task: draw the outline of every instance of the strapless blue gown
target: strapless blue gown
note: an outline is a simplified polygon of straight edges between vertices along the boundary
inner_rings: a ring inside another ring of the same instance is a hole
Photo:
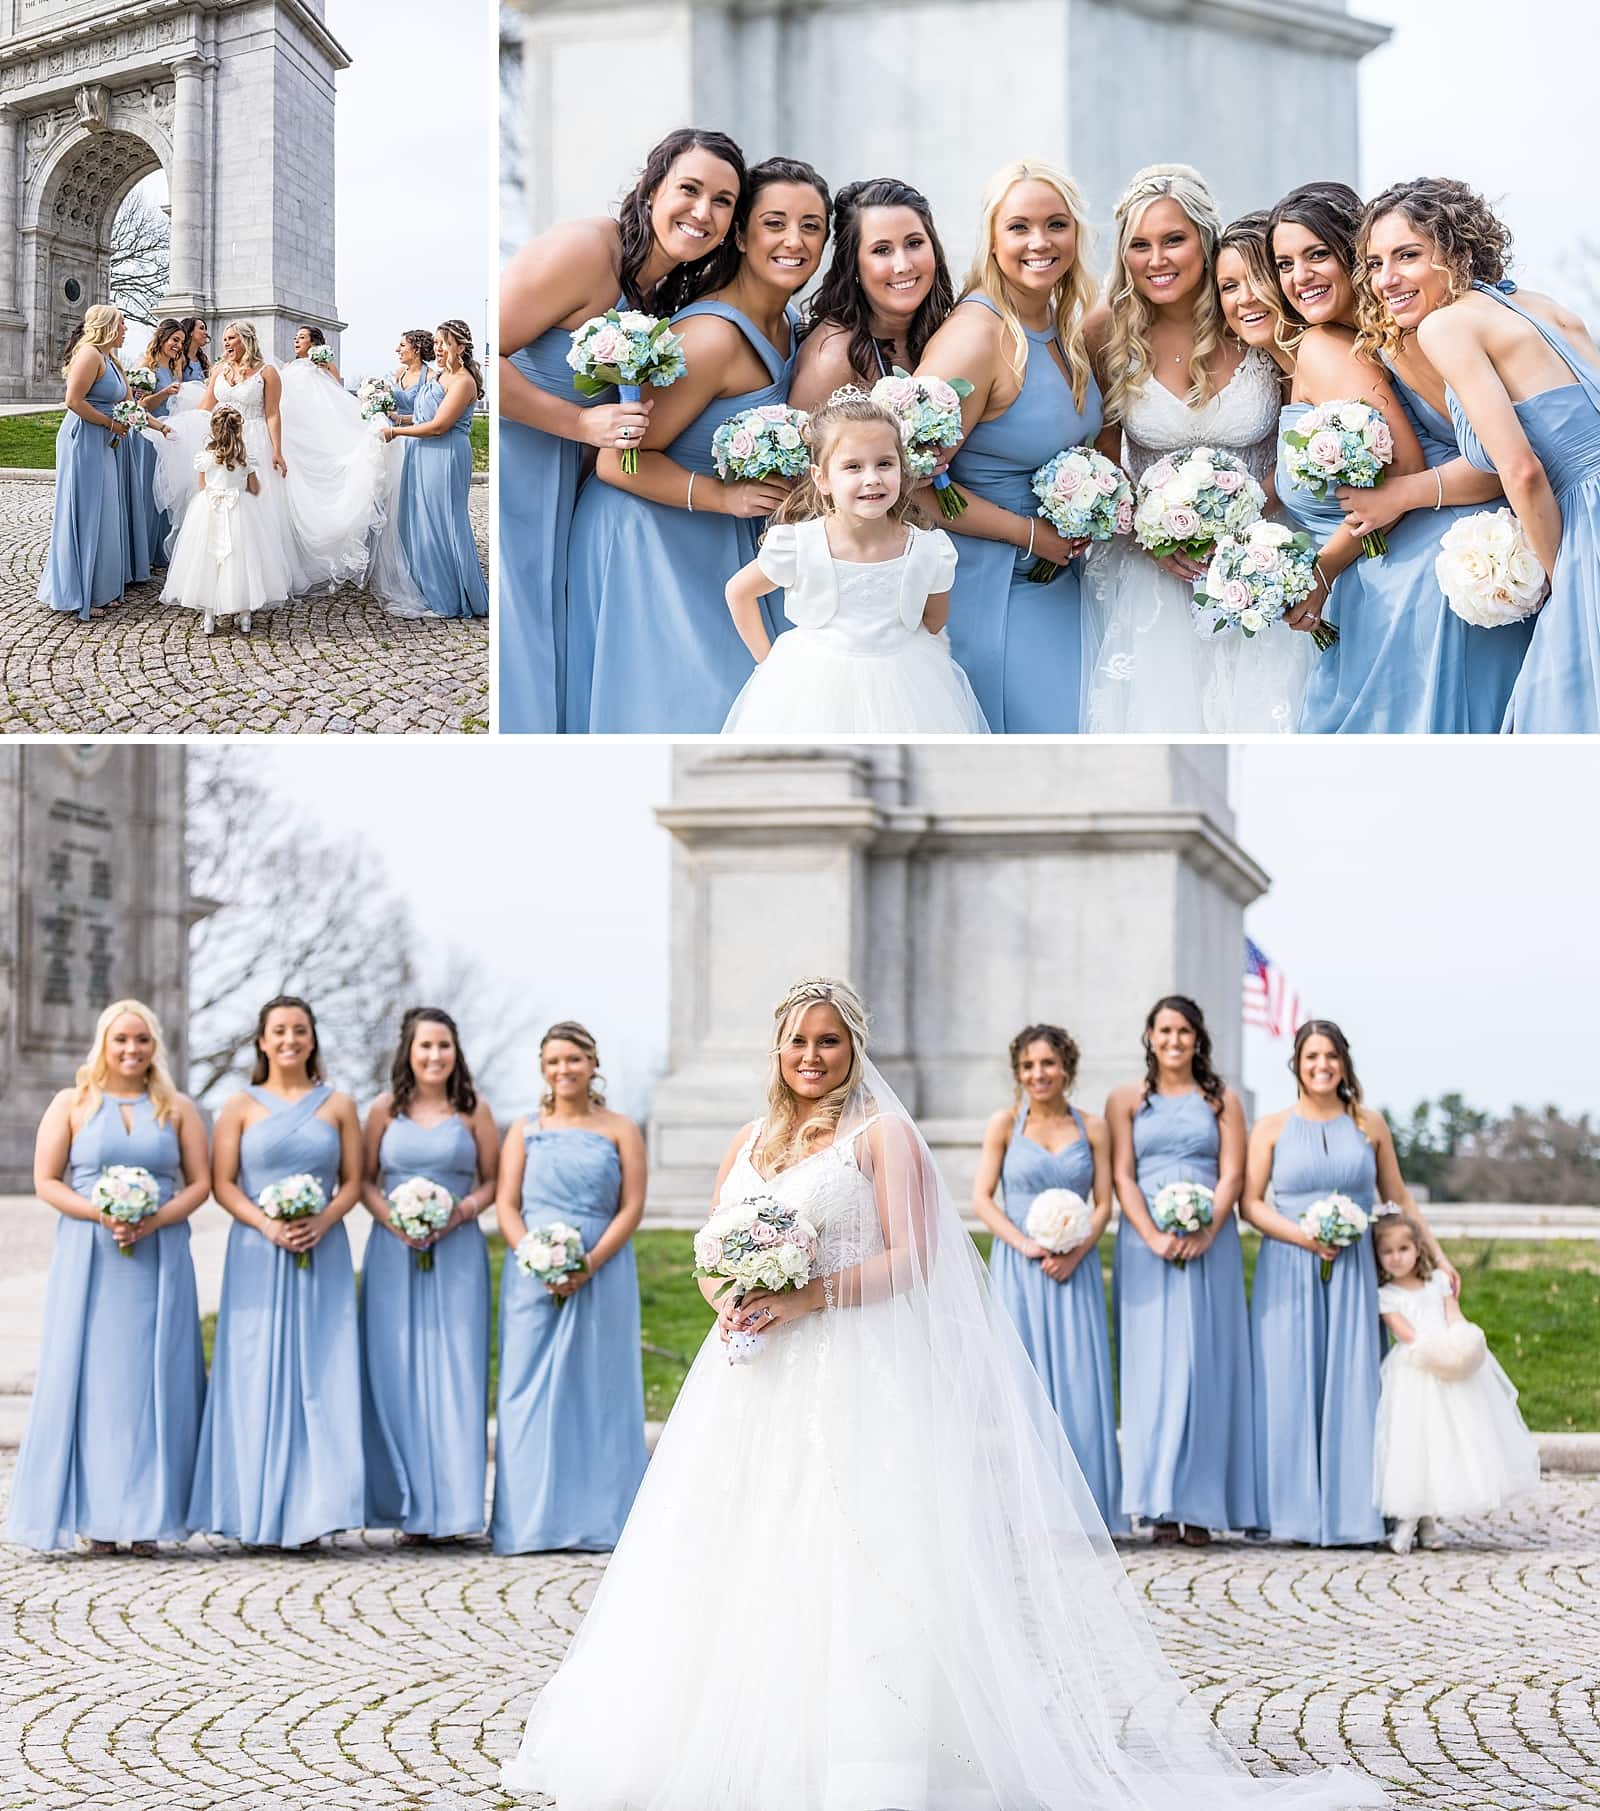
[[[366,1499],[365,1524],[440,1538],[481,1533],[485,1525],[489,1325],[489,1263],[486,1242],[475,1219],[458,1227],[431,1247],[432,1268],[419,1269],[417,1252],[388,1229],[375,1223],[365,1250],[360,1306]],[[457,1116],[426,1128],[405,1117],[390,1121],[380,1143],[381,1187],[386,1195],[403,1182],[420,1175],[444,1188],[458,1201],[472,1191],[477,1178],[477,1147],[469,1125]]]
[[[1182,1268],[1156,1257],[1124,1215],[1118,1227],[1113,1273],[1123,1432],[1123,1509],[1148,1521],[1178,1522],[1211,1529],[1240,1529],[1258,1526],[1251,1389],[1251,1349],[1237,1218],[1230,1213],[1207,1253]],[[1133,1116],[1137,1182],[1149,1204],[1169,1181],[1191,1181],[1213,1188],[1218,1176],[1219,1125],[1204,1097],[1197,1090],[1180,1096],[1155,1095]]]
[[[191,1526],[252,1544],[292,1547],[337,1530],[361,1526],[364,1512],[361,1397],[354,1276],[346,1227],[342,1220],[312,1249],[309,1269],[254,1228],[235,1221],[230,1229],[206,1405],[189,1516]],[[253,1201],[270,1182],[301,1173],[315,1174],[330,1202],[337,1190],[341,1139],[337,1127],[316,1115],[332,1091],[324,1084],[292,1103],[258,1086],[247,1091],[269,1109],[269,1117],[248,1127],[241,1138],[239,1186]]]
[[[1531,446],[1543,466],[1562,514],[1562,535],[1549,598],[1529,627],[1529,646],[1509,702],[1503,727],[1519,733],[1600,733],[1600,372],[1583,364],[1566,341],[1508,295],[1492,287],[1474,285],[1531,323],[1578,381],[1544,391],[1513,405]],[[1447,394],[1460,451],[1482,470],[1494,469],[1456,396]]]
[[[1121,1475],[1104,1286],[1098,1250],[1087,1252],[1065,1284],[1050,1279],[1039,1265],[996,1238],[989,1257],[993,1293],[1009,1313],[1057,1413],[1104,1522],[1113,1533],[1128,1530],[1121,1504]],[[1093,1156],[1080,1113],[1071,1109],[1079,1138],[1055,1155],[1024,1133],[1028,1105],[1020,1103],[1002,1171],[1003,1205],[1009,1220],[1023,1229],[1034,1197],[1048,1189],[1070,1189],[1093,1206]]]
[[[1254,1273],[1251,1309],[1258,1514],[1275,1539],[1321,1546],[1364,1545],[1383,1538],[1383,1520],[1373,1503],[1373,1463],[1380,1362],[1377,1278],[1370,1229],[1334,1261],[1331,1282],[1321,1281],[1321,1261],[1314,1253],[1264,1235]],[[1292,1111],[1275,1146],[1272,1177],[1276,1210],[1294,1222],[1320,1198],[1337,1191],[1370,1212],[1377,1191],[1374,1147],[1347,1116],[1329,1123],[1313,1122]]]
[[[169,543],[173,529],[172,517],[156,505],[153,492],[156,461],[156,447],[141,434],[130,434],[127,443],[137,474],[137,487],[144,514],[144,544],[148,555],[146,577],[150,568],[163,567],[169,563]],[[171,398],[156,403],[145,402],[146,412],[154,418],[165,418],[170,408]],[[157,387],[164,388],[174,380],[166,367],[156,367]]]
[[[953,657],[966,672],[993,733],[1075,733],[1079,726],[1082,644],[1079,560],[1047,584],[1034,584],[1025,576],[1033,561],[1012,545],[962,534],[960,517],[950,525],[957,537],[959,560],[950,603],[949,633]],[[1091,377],[1083,411],[1078,410],[1068,381],[1049,350],[1054,332],[1028,330],[1029,352],[1020,393],[1003,414],[974,426],[950,463],[952,480],[961,488],[1016,513],[1032,516],[1038,507],[1031,485],[1033,473],[1058,452],[1092,440],[1103,423],[1100,390]],[[987,297],[974,293],[961,303],[996,309]]]
[[[594,478],[580,493],[571,530],[568,629],[568,728],[598,732],[709,733],[719,732],[733,702],[755,667],[739,636],[723,595],[727,580],[755,557],[762,521],[660,505]],[[711,448],[716,427],[746,409],[786,401],[795,355],[800,314],[790,306],[790,354],[782,357],[747,317],[722,302],[700,301],[683,310],[674,321],[710,314],[732,322],[759,356],[770,378],[761,389],[713,401],[664,451],[676,463],[717,483]],[[787,625],[779,591],[760,600],[764,623],[774,639]],[[587,710],[573,695],[586,678],[581,651],[592,633],[593,675]]]
[[[593,664],[593,623],[584,616],[570,657],[576,677],[571,698],[579,713],[576,721],[568,721],[569,614],[568,609],[569,537],[587,449],[581,444],[502,417],[500,431],[500,601],[498,615],[499,729],[517,734],[586,729]],[[512,355],[511,362],[529,382],[582,408],[617,401],[615,388],[587,398],[576,391],[566,357],[571,345],[571,331],[557,326]]]
[[[46,1287],[43,1348],[7,1512],[6,1539],[40,1550],[71,1548],[75,1537],[114,1542],[184,1539],[205,1384],[197,1294],[187,1222],[148,1234],[124,1256],[110,1231],[97,1223],[61,1216]],[[106,1098],[72,1142],[68,1175],[72,1189],[87,1198],[102,1170],[111,1165],[136,1165],[155,1176],[163,1204],[181,1187],[179,1142],[174,1124],[158,1125],[148,1096],[129,1103]],[[131,1105],[132,1130],[122,1120],[120,1105]]]
[[[117,446],[110,431],[68,412],[64,416],[55,441],[55,487],[49,548],[36,596],[54,610],[76,613],[86,622],[91,608],[106,605],[122,596],[133,566],[123,471],[132,463],[128,448]],[[87,393],[87,401],[106,415],[128,392],[122,373],[108,360]]]
[[[491,1535],[496,1554],[562,1550],[606,1551],[615,1546],[643,1476],[646,1460],[637,1270],[631,1242],[607,1262],[588,1284],[558,1307],[544,1286],[521,1272],[508,1251],[501,1278],[496,1456]],[[530,1231],[557,1218],[575,1227],[591,1250],[617,1211],[622,1168],[616,1146],[599,1134],[580,1129],[548,1130],[528,1128],[521,1211]]]
[[[472,468],[470,433],[473,410],[468,408],[444,434],[431,438],[407,438],[396,507],[396,529],[407,565],[431,612],[442,617],[482,617],[488,615],[488,590],[472,530],[469,508]],[[432,421],[445,397],[444,385],[428,378],[416,390],[411,412],[417,425]]]

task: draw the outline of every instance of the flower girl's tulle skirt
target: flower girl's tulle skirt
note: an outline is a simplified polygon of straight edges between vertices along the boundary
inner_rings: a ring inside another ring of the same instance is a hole
[[[1541,1477],[1538,1450],[1517,1409],[1517,1390],[1490,1353],[1471,1377],[1449,1382],[1412,1363],[1408,1347],[1396,1345],[1383,1362],[1375,1448],[1375,1499],[1386,1516],[1407,1519],[1472,1515],[1488,1512],[1511,1498],[1536,1488]]]
[[[734,701],[722,732],[747,736],[895,734],[988,734],[988,725],[965,673],[950,655],[948,641],[922,629],[898,634],[893,651],[855,651],[829,630],[791,629],[779,636],[766,660],[757,668]]]
[[[203,491],[190,501],[178,528],[160,601],[220,616],[262,612],[285,602],[291,594],[291,576],[285,556],[285,543],[262,495],[239,494],[227,514],[227,556],[218,558],[219,528],[212,515],[215,507]]]

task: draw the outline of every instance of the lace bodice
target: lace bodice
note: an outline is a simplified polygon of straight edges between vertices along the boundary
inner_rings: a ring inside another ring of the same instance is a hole
[[[1281,393],[1279,368],[1261,348],[1250,348],[1226,385],[1201,408],[1191,408],[1151,375],[1134,395],[1123,422],[1128,469],[1135,483],[1158,458],[1174,451],[1198,445],[1220,447],[1236,454],[1258,481],[1264,481],[1274,468]]]
[[[830,1145],[769,1178],[757,1171],[751,1155],[765,1125],[758,1123],[750,1132],[724,1184],[717,1206],[730,1206],[758,1195],[770,1196],[805,1216],[817,1228],[820,1243],[818,1273],[826,1275],[855,1264],[883,1249],[877,1215],[871,1203],[872,1185],[856,1163],[855,1140]]]
[[[219,374],[216,379],[215,394],[218,402],[236,409],[246,421],[264,420],[264,368],[236,384]]]

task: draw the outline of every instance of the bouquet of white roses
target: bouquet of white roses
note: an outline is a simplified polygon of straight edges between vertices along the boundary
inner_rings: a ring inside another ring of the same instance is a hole
[[[1054,1256],[1076,1249],[1089,1237],[1093,1207],[1074,1191],[1062,1188],[1051,1188],[1041,1192],[1033,1198],[1026,1216],[1025,1229],[1029,1236]]]
[[[389,415],[395,413],[396,399],[394,389],[388,380],[380,376],[365,378],[358,387],[357,396],[363,421],[370,421],[380,415]]]
[[[118,423],[124,425],[132,432],[138,432],[150,428],[152,424],[151,417],[141,404],[130,397],[116,402],[111,409],[112,419]]]
[[[1209,1188],[1193,1182],[1177,1181],[1163,1186],[1151,1204],[1152,1219],[1159,1230],[1184,1236],[1196,1233],[1213,1222],[1213,1194]],[[1179,1269],[1186,1268],[1186,1259],[1180,1257],[1174,1261]]]
[[[286,1220],[308,1217],[320,1212],[326,1206],[326,1196],[322,1186],[314,1175],[301,1173],[269,1183],[257,1198],[257,1205],[268,1218]],[[296,1266],[303,1270],[311,1267],[311,1252],[302,1251],[296,1254]]]
[[[142,1166],[112,1165],[102,1169],[91,1190],[89,1200],[96,1211],[117,1221],[132,1225],[159,1212],[159,1186],[154,1176]],[[118,1247],[124,1256],[133,1256],[133,1246],[126,1245]]]
[[[332,349],[322,343],[313,347],[309,354],[310,362],[316,365],[323,366],[331,364],[333,359]]]
[[[1064,538],[1102,541],[1132,532],[1134,520],[1134,492],[1122,468],[1087,444],[1058,453],[1032,474],[1032,488],[1040,503],[1036,513],[1045,518]],[[1053,563],[1040,557],[1026,575],[1034,582],[1049,582],[1060,569]]]
[[[717,474],[726,481],[754,480],[772,477],[798,478],[808,470],[812,456],[802,433],[808,419],[805,412],[779,404],[769,404],[742,411],[718,426],[713,435],[712,452]]]
[[[1481,511],[1457,520],[1442,536],[1434,574],[1451,610],[1470,625],[1493,628],[1525,620],[1543,605],[1547,577],[1513,511],[1504,507],[1491,511]]]
[[[1357,1241],[1369,1225],[1369,1214],[1348,1197],[1336,1192],[1317,1200],[1301,1214],[1299,1225],[1306,1234],[1319,1243],[1342,1249]],[[1331,1281],[1334,1260],[1323,1258],[1319,1267],[1324,1284]]]
[[[760,1289],[775,1293],[803,1287],[810,1281],[819,1238],[812,1222],[771,1196],[757,1195],[715,1211],[694,1238],[695,1276],[718,1278],[724,1286],[719,1295],[732,1291],[736,1305],[749,1291]],[[726,1343],[729,1362],[747,1362],[759,1353],[759,1335],[735,1331]]]
[[[1282,440],[1288,448],[1287,467],[1292,477],[1320,501],[1336,485],[1366,489],[1378,485],[1394,455],[1392,434],[1380,411],[1363,401],[1334,401],[1314,407],[1301,417],[1294,428],[1283,431]],[[1363,552],[1370,557],[1387,552],[1387,540],[1380,529],[1362,538]]]
[[[635,310],[610,310],[591,318],[572,332],[566,363],[575,371],[574,387],[586,397],[595,397],[614,384],[624,401],[639,402],[644,383],[656,388],[668,387],[688,369],[682,351],[682,338],[672,332],[669,321]],[[629,475],[638,471],[638,449],[630,446],[621,450],[621,469]]]
[[[421,1238],[440,1231],[448,1225],[455,1203],[448,1191],[425,1177],[417,1176],[398,1184],[388,1195],[392,1225],[407,1239]],[[424,1271],[433,1269],[433,1253],[430,1247],[416,1252],[417,1268]]]
[[[151,367],[141,365],[128,368],[125,375],[129,391],[144,394],[151,394],[159,387],[155,371]]]
[[[879,379],[870,392],[871,400],[897,418],[910,469],[919,478],[932,477],[941,510],[946,519],[955,519],[968,508],[966,498],[952,483],[947,472],[935,472],[941,449],[958,445],[964,438],[960,403],[974,388],[969,381],[959,378],[947,380],[931,375],[915,377],[896,365],[890,375]]]
[[[520,1271],[547,1286],[585,1269],[585,1254],[581,1234],[568,1223],[556,1220],[529,1231],[517,1246],[513,1257]],[[565,1296],[556,1295],[551,1298],[558,1309],[564,1304]]]
[[[1311,535],[1263,519],[1253,523],[1240,535],[1226,535],[1218,541],[1205,577],[1197,582],[1190,606],[1197,631],[1203,636],[1238,628],[1248,639],[1265,631],[1308,596],[1314,587],[1316,548]],[[1312,637],[1320,649],[1331,645],[1338,633],[1331,625],[1319,624]]]
[[[1181,553],[1197,560],[1209,558],[1213,544],[1224,534],[1238,535],[1263,515],[1266,503],[1265,493],[1238,458],[1223,450],[1200,446],[1166,455],[1149,467],[1138,483],[1132,531],[1139,545],[1159,560]]]

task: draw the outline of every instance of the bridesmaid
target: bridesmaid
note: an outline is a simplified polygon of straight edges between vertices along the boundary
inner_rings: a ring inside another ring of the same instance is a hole
[[[109,411],[127,396],[126,380],[116,355],[126,336],[126,322],[118,309],[101,303],[90,308],[62,371],[66,382],[65,413],[55,444],[55,488],[50,541],[36,596],[54,610],[75,612],[84,623],[105,606],[120,602],[132,567],[128,515],[120,469],[131,464],[127,428],[113,419]]]
[[[1200,1008],[1185,996],[1168,996],[1151,1008],[1144,1031],[1146,1078],[1115,1089],[1107,1102],[1115,1188],[1122,1212],[1115,1248],[1113,1282],[1123,1421],[1123,1509],[1153,1524],[1157,1545],[1177,1541],[1204,1546],[1211,1530],[1257,1527],[1249,1336],[1240,1239],[1234,1213],[1244,1179],[1245,1123],[1239,1100],[1211,1067],[1211,1041]],[[1193,1181],[1214,1190],[1212,1225],[1189,1237],[1157,1230],[1150,1207],[1161,1188],[1175,1181]]]
[[[1075,732],[1078,726],[1081,655],[1079,572],[1072,564],[1087,543],[1065,541],[1035,510],[1031,474],[1057,452],[1093,439],[1102,425],[1102,408],[1084,337],[1084,318],[1096,288],[1080,252],[1087,247],[1088,227],[1083,198],[1069,177],[1045,163],[1014,163],[997,172],[986,187],[976,256],[959,303],[925,348],[921,372],[967,378],[975,387],[962,403],[964,438],[949,473],[968,498],[968,509],[949,525],[958,537],[959,561],[950,607],[950,642],[994,733]],[[1039,557],[1062,569],[1050,584],[1034,584],[1025,575]]]
[[[897,367],[914,372],[931,337],[952,311],[954,290],[928,202],[918,190],[892,177],[848,184],[833,201],[833,259],[808,307],[808,318],[795,363],[789,401],[794,408],[812,412],[837,388],[852,384],[868,389]]]
[[[41,1550],[68,1548],[81,1535],[95,1553],[112,1553],[120,1541],[147,1557],[158,1540],[183,1541],[205,1388],[200,1322],[187,1221],[211,1191],[205,1131],[194,1105],[173,1087],[158,1020],[147,1006],[124,999],[104,1009],[74,1087],[55,1095],[40,1125],[35,1154],[35,1193],[60,1214],[44,1304],[44,1344],[11,1494],[5,1538]],[[102,1170],[113,1165],[138,1166],[155,1177],[162,1206],[156,1214],[131,1225],[98,1214],[89,1197]]]
[[[172,399],[184,379],[184,336],[181,322],[171,318],[160,321],[146,350],[144,362],[156,375],[158,388],[141,400],[147,413],[159,419],[166,416]],[[146,536],[151,567],[165,567],[168,563],[168,542],[174,528],[170,515],[156,504],[154,491],[156,457],[154,445],[140,434],[129,436],[129,447],[138,476],[138,489],[146,517]]]
[[[546,1086],[540,1113],[517,1119],[508,1131],[500,1168],[497,1213],[507,1252],[501,1280],[496,1456],[491,1535],[496,1554],[565,1550],[606,1551],[615,1545],[643,1475],[646,1460],[638,1282],[631,1240],[642,1216],[646,1185],[645,1150],[638,1127],[603,1104],[595,1040],[582,1025],[568,1021],[551,1026],[540,1043],[540,1063]],[[585,1269],[559,1284],[544,1286],[520,1271],[512,1255],[527,1232],[558,1218],[576,1227],[586,1244]]]
[[[974,1212],[994,1236],[990,1262],[993,1291],[1011,1317],[1054,1406],[1103,1520],[1113,1533],[1125,1533],[1116,1415],[1099,1243],[1111,1216],[1110,1143],[1105,1121],[1068,1105],[1081,1054],[1075,1041],[1059,1026],[1029,1025],[1011,1041],[1009,1056],[1018,1096],[1013,1106],[993,1114],[986,1129],[973,1195]],[[1036,1195],[1051,1189],[1071,1190],[1093,1208],[1088,1240],[1064,1254],[1052,1255],[1026,1233],[1027,1214]],[[1003,1209],[994,1198],[997,1184],[1005,1191]]]
[[[303,999],[279,995],[260,1008],[252,1084],[226,1101],[215,1128],[213,1188],[217,1201],[236,1221],[229,1233],[212,1364],[189,1517],[192,1526],[253,1545],[310,1548],[324,1533],[361,1526],[364,1511],[360,1379],[354,1278],[344,1218],[361,1193],[361,1132],[353,1101],[323,1083],[314,1015]],[[270,1182],[310,1173],[321,1186],[327,1204],[316,1215],[287,1221],[263,1214],[257,1199]]]
[[[1551,581],[1550,597],[1531,624],[1479,632],[1491,638],[1528,636],[1529,645],[1510,696],[1504,727],[1526,733],[1600,732],[1600,350],[1577,315],[1552,300],[1500,280],[1509,234],[1480,196],[1456,181],[1426,180],[1400,184],[1372,202],[1361,227],[1370,277],[1371,332],[1400,345],[1394,359],[1404,377],[1425,360],[1434,371],[1460,449],[1476,466],[1498,471],[1508,501]]]
[[[717,732],[754,666],[723,599],[723,585],[757,553],[757,518],[770,514],[788,492],[779,480],[724,482],[715,475],[711,443],[717,426],[743,410],[787,400],[800,320],[793,299],[818,269],[829,224],[827,184],[808,164],[779,157],[752,168],[733,223],[740,261],[731,281],[673,316],[687,363],[687,373],[655,396],[636,475],[625,476],[616,452],[602,451],[596,477],[580,496],[571,527],[570,646],[593,624],[594,658],[588,728],[597,732]],[[776,593],[763,602],[764,625],[774,639],[785,625]],[[569,658],[569,680],[578,676],[579,663]]]
[[[209,331],[205,320],[200,317],[186,317],[179,323],[185,335],[183,381],[205,384],[209,381],[210,361],[205,349],[209,340]]]
[[[1254,1276],[1251,1309],[1257,1514],[1274,1539],[1326,1547],[1370,1544],[1383,1538],[1383,1520],[1373,1501],[1373,1456],[1380,1362],[1377,1281],[1370,1229],[1343,1251],[1320,1244],[1300,1228],[1300,1216],[1318,1200],[1337,1191],[1369,1213],[1379,1198],[1379,1162],[1395,1167],[1387,1124],[1362,1106],[1361,1091],[1345,1034],[1331,1021],[1309,1020],[1296,1033],[1291,1067],[1299,1093],[1296,1107],[1264,1116],[1250,1133],[1243,1217],[1263,1235]],[[1334,1263],[1331,1282],[1320,1280],[1323,1260]]]
[[[568,543],[573,510],[589,449],[640,444],[654,402],[653,390],[640,403],[621,403],[610,389],[591,399],[575,391],[566,358],[573,328],[614,306],[668,315],[727,282],[737,261],[726,239],[746,178],[740,147],[723,134],[682,127],[654,146],[616,221],[597,217],[557,226],[522,249],[503,274],[500,304],[500,486],[499,728],[521,734],[587,729],[593,653],[592,625],[585,624],[569,650]]]
[[[396,511],[397,534],[411,574],[433,614],[446,617],[482,617],[488,615],[488,589],[472,529],[469,506],[473,459],[470,432],[474,409],[483,396],[483,376],[475,360],[470,329],[461,319],[442,322],[433,335],[440,365],[436,374],[424,377],[416,390],[410,426],[385,425],[384,439],[405,438],[411,443],[402,468]]]
[[[409,424],[412,419],[418,393],[425,381],[436,376],[431,364],[435,356],[434,334],[422,329],[411,329],[402,333],[395,350],[399,363],[391,381],[395,396],[395,422],[402,425]]]
[[[1321,543],[1318,585],[1289,621],[1305,627],[1323,615],[1339,629],[1339,641],[1313,665],[1299,722],[1301,732],[1460,732],[1497,729],[1522,652],[1516,644],[1525,631],[1474,629],[1450,612],[1432,572],[1441,535],[1460,515],[1473,512],[1494,490],[1410,404],[1414,401],[1357,334],[1359,197],[1342,183],[1317,183],[1294,190],[1270,214],[1270,236],[1285,313],[1306,330],[1298,345],[1291,397],[1281,414],[1277,493],[1288,513]],[[1393,523],[1385,555],[1362,557],[1360,530],[1351,531],[1346,516],[1348,491],[1316,499],[1289,475],[1281,434],[1318,403],[1357,398],[1381,410],[1394,442],[1394,457],[1378,487],[1361,495],[1363,510]]]
[[[477,1215],[494,1201],[500,1138],[488,1103],[478,1096],[452,1018],[438,1008],[417,1008],[406,1012],[391,1072],[391,1088],[372,1104],[365,1127],[365,1204],[377,1223],[365,1250],[360,1306],[366,1499],[365,1526],[398,1528],[400,1545],[481,1533],[485,1525],[490,1261]],[[400,1184],[421,1176],[447,1190],[455,1204],[449,1225],[429,1237],[410,1239],[393,1226],[388,1198]],[[423,1252],[431,1253],[428,1269],[418,1263]]]
[[[1268,230],[1270,216],[1263,210],[1243,215],[1225,227],[1218,240],[1214,271],[1218,301],[1225,329],[1241,346],[1260,348],[1277,366],[1284,379],[1283,393],[1286,398],[1295,363],[1295,350],[1304,329],[1292,324],[1285,313],[1272,264]],[[1274,476],[1269,473],[1262,480],[1270,500],[1274,493]]]

